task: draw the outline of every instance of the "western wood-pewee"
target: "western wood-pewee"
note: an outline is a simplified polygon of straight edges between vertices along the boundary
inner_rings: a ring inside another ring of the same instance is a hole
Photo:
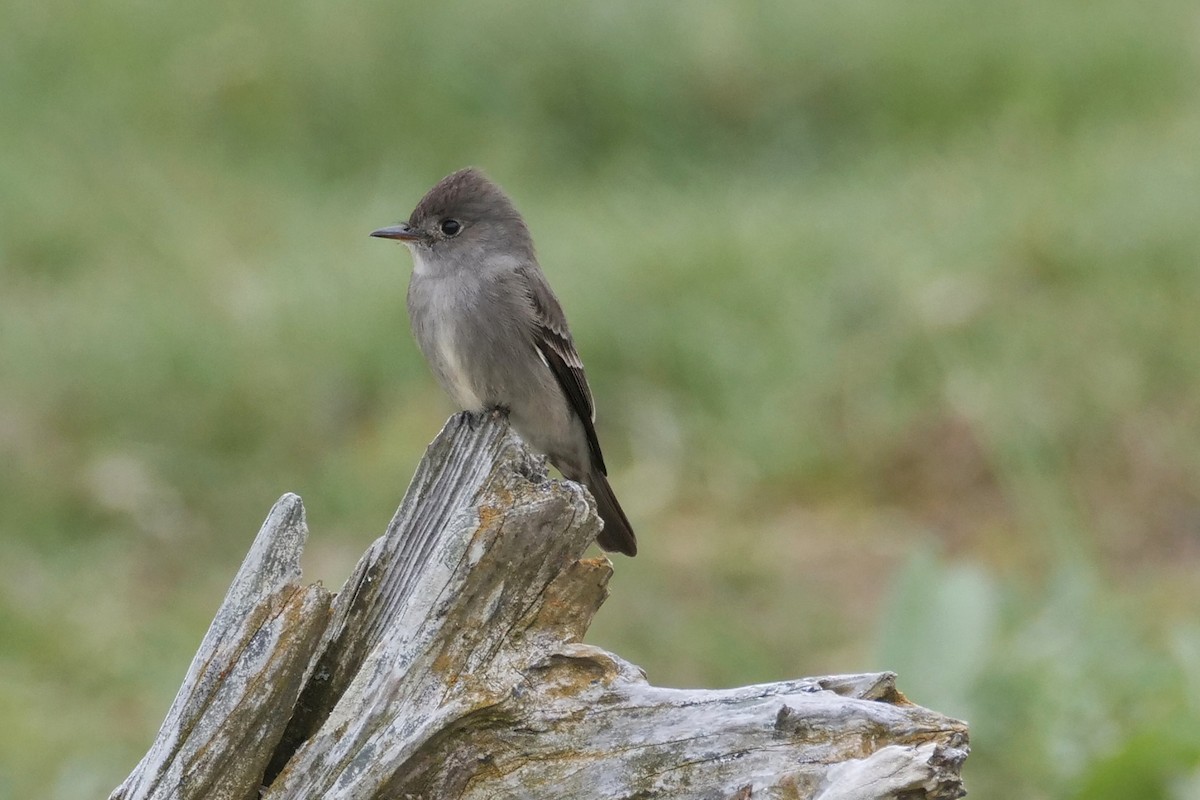
[[[538,264],[529,230],[506,194],[479,171],[465,168],[444,178],[425,195],[405,223],[374,231],[371,236],[401,240],[411,252],[414,266],[406,302],[415,339],[441,385],[459,407],[472,412],[504,408],[516,430],[530,446],[546,455],[567,479],[584,483],[595,497],[604,526],[597,540],[603,549],[636,555],[636,537],[610,486],[595,429],[593,399],[563,311]]]

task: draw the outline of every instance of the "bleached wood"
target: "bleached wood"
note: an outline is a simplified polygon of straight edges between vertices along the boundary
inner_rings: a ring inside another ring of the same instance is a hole
[[[320,587],[299,588],[298,558],[305,534],[300,500],[288,494],[273,509],[210,630],[151,752],[112,797],[220,797],[311,798],[754,798],[956,798],[962,793],[959,771],[967,752],[965,724],[911,704],[897,690],[891,673],[807,679],[718,691],[665,689],[651,686],[637,667],[580,641],[606,595],[612,566],[605,558],[581,559],[599,528],[591,499],[578,484],[548,480],[542,460],[529,454],[502,418],[454,416],[429,449],[389,530],[369,548],[332,604]],[[245,647],[262,630],[271,647]]]
[[[143,798],[212,798],[216,800],[252,797],[288,720],[325,619],[331,597],[320,585],[301,587],[299,561],[308,530],[300,497],[287,493],[276,503],[263,525],[200,646],[151,749],[121,786],[112,793],[111,800],[133,800]]]

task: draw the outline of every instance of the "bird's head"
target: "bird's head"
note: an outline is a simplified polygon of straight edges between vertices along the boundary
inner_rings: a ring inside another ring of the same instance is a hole
[[[448,175],[426,193],[405,222],[371,232],[371,236],[397,240],[408,246],[413,255],[415,271],[420,274],[442,274],[465,268],[481,268],[494,259],[505,258],[532,260],[534,256],[532,240],[523,220],[506,194],[477,169],[467,168]]]

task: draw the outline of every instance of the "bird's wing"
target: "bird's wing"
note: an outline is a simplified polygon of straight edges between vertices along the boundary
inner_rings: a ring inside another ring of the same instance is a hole
[[[594,464],[603,475],[607,473],[594,425],[595,414],[594,403],[581,360],[574,346],[562,308],[539,269],[534,267],[522,270],[535,315],[534,343],[543,360],[550,368],[570,405],[583,424]]]

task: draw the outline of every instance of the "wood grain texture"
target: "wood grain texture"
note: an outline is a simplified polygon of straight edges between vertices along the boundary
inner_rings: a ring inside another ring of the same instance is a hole
[[[300,587],[298,561],[306,533],[300,499],[286,494],[271,512],[206,637],[152,749],[112,798],[354,798],[755,798],[957,798],[963,793],[959,773],[967,751],[967,725],[907,702],[890,673],[805,679],[726,690],[675,690],[651,686],[636,666],[580,641],[606,595],[612,568],[607,559],[582,558],[600,526],[590,496],[579,484],[548,479],[542,459],[531,455],[501,417],[460,414],[452,418],[428,450],[388,531],[368,549],[333,602],[320,587]]]
[[[303,507],[298,496],[287,494],[278,501],[264,523],[199,648],[152,747],[125,782],[111,794],[112,800],[143,798],[247,798],[255,796],[261,778],[287,723],[328,613],[330,594],[318,585],[301,587],[299,561],[307,534]]]

